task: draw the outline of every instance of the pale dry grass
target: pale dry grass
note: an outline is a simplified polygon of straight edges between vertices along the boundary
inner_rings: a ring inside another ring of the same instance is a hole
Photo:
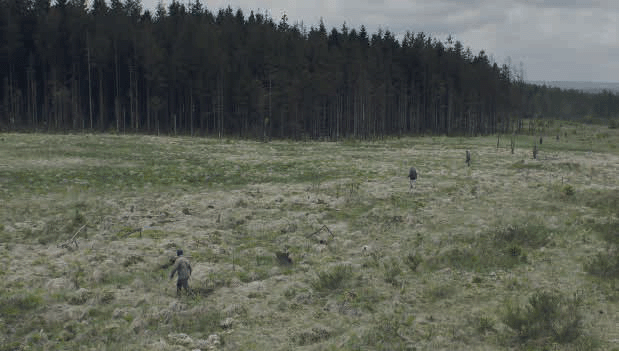
[[[536,289],[556,289],[566,294],[585,293],[583,330],[603,349],[619,348],[618,316],[613,284],[593,279],[582,268],[588,257],[607,247],[590,226],[618,213],[615,209],[594,206],[598,192],[618,189],[619,157],[607,140],[619,140],[615,130],[591,143],[582,135],[600,135],[599,127],[571,129],[567,125],[568,141],[546,138],[537,161],[532,159],[528,142],[534,137],[521,137],[515,155],[504,145],[496,149],[496,138],[408,138],[378,142],[309,143],[243,141],[171,137],[94,135],[4,135],[0,146],[1,222],[0,289],[5,303],[25,294],[33,295],[0,316],[0,344],[27,349],[137,349],[168,350],[213,349],[230,350],[347,349],[488,350],[521,348],[502,318],[506,300],[525,301]],[[501,258],[504,248],[490,239],[498,230],[516,224],[548,236],[542,247],[521,245],[526,260],[509,265]],[[169,258],[181,247],[191,259],[194,271],[190,284],[195,296],[176,298],[174,281],[168,280]],[[88,230],[78,236],[79,247],[59,248],[57,244],[69,239],[84,222]],[[413,164],[420,173],[416,188],[410,191],[406,173]],[[473,263],[489,254],[500,258],[483,267]],[[275,255],[287,251],[293,264],[280,263]],[[465,167],[464,150],[472,150],[472,167]],[[588,349],[582,344],[559,345],[561,349]],[[464,252],[463,261],[455,261],[456,249]],[[574,194],[564,195],[564,186],[571,184]]]

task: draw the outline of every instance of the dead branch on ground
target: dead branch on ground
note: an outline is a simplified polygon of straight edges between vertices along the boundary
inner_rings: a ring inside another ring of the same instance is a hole
[[[85,228],[87,224],[84,224],[83,226],[79,228],[75,234],[68,240],[64,242],[57,245],[57,247],[60,247],[69,249],[71,248],[71,244],[74,244],[76,248],[79,248],[77,239],[76,238],[77,236],[83,228]]]

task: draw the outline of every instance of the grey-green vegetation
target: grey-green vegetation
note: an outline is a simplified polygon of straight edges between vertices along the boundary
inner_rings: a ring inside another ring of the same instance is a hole
[[[615,146],[619,139],[618,129],[556,122],[556,134],[568,137],[546,139],[532,160],[529,135],[501,138],[497,149],[495,136],[472,138],[425,137],[362,141],[296,143],[287,141],[260,142],[180,137],[82,135],[1,134],[0,165],[0,350],[72,349],[131,350],[465,350],[608,350],[619,348],[619,258],[619,154]],[[168,279],[170,259],[180,247],[190,259],[195,272],[189,282],[193,294],[176,298],[175,282]],[[407,173],[412,163],[423,174],[411,194]],[[461,161],[466,149],[473,152],[476,160],[467,168]]]

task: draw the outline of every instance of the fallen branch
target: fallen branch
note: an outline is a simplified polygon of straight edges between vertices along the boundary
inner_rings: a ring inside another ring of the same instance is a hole
[[[324,224],[321,228],[314,232],[308,235],[306,235],[307,238],[311,237],[319,233],[323,230],[324,230],[325,228],[334,239],[334,235],[330,229],[325,225]]]
[[[83,226],[79,228],[73,236],[68,240],[63,243],[57,245],[57,247],[67,248],[68,249],[70,248],[70,244],[74,244],[76,248],[79,248],[78,243],[76,239],[77,236],[82,229],[86,227],[87,224],[84,224]]]

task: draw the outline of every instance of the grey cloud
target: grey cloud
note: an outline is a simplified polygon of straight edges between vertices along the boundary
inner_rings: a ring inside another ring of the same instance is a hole
[[[359,6],[364,3],[344,2],[341,6],[341,11],[349,17],[357,20],[354,22],[365,24],[367,28],[374,27],[388,28],[394,32],[404,32],[409,31],[413,32],[440,33],[457,33],[480,28],[492,23],[499,23],[505,21],[506,15],[504,11],[497,11],[493,8],[480,6],[474,7],[470,5],[484,3],[484,1],[457,2],[453,1],[441,1],[427,2],[432,5],[425,5],[409,1],[406,6],[393,6],[397,1],[385,0],[385,7],[379,8],[372,6]]]
[[[619,8],[619,3],[615,0],[515,0],[515,2],[523,5],[536,7],[539,8],[554,8],[577,9],[591,9],[595,8],[602,9],[609,9],[613,8],[615,9]]]

